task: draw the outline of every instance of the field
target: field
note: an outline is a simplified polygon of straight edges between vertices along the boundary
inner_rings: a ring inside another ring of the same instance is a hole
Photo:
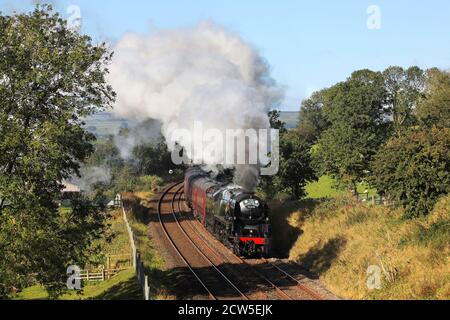
[[[106,112],[102,112],[94,115],[85,119],[85,126],[87,130],[95,134],[100,137],[111,135],[117,135],[121,128],[132,128],[136,126],[140,121],[133,119],[116,118],[110,113]],[[297,127],[299,112],[281,112],[280,119],[281,120],[286,123],[286,127],[290,129]]]
[[[337,185],[335,180],[329,176],[324,175],[316,182],[312,182],[306,185],[307,198],[313,199],[332,198],[348,194],[348,191]],[[365,183],[362,183],[357,186],[357,192],[363,194],[367,189],[369,196],[373,196],[377,195],[377,191]]]
[[[140,288],[135,279],[135,273],[133,267],[121,272],[116,276],[104,282],[91,282],[84,286],[82,292],[69,292],[61,296],[60,299],[65,300],[73,300],[110,299],[114,300],[121,299],[142,299],[142,293]],[[121,211],[116,209],[111,215],[107,223],[110,225],[103,239],[98,240],[94,245],[101,247],[101,253],[95,256],[91,257],[91,266],[84,266],[89,269],[97,267],[99,265],[105,265],[107,255],[113,255],[130,254],[130,246],[127,232],[123,221],[121,217]],[[32,287],[26,288],[15,297],[15,299],[24,300],[47,299],[48,295],[43,287],[37,285]],[[112,259],[113,267],[124,267],[120,261],[116,261]],[[127,261],[124,265],[128,265]]]
[[[138,122],[137,120],[129,119],[118,118],[114,117],[111,113],[106,112],[102,112],[94,115],[85,119],[85,126],[87,130],[95,134],[100,137],[111,135],[117,135],[121,128],[132,128],[136,126]]]
[[[136,282],[136,277],[133,269],[129,269],[119,273],[118,275],[106,281],[93,284],[91,283],[84,287],[82,293],[70,292],[59,297],[60,300],[138,300],[142,300],[142,293],[140,288]],[[49,298],[44,288],[40,286],[34,286],[25,289],[14,298],[17,300],[44,300]]]

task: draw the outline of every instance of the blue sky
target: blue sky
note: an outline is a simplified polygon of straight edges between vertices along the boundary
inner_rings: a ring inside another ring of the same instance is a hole
[[[315,90],[329,86],[348,77],[352,71],[362,68],[381,70],[391,65],[430,67],[434,66],[446,69],[450,68],[450,0],[411,1],[399,0],[392,1],[370,0],[312,1],[224,0],[220,1],[204,0],[162,0],[158,1],[140,0],[52,0],[56,8],[64,16],[68,16],[67,9],[70,5],[79,5],[83,21],[82,30],[98,41],[115,41],[126,31],[146,32],[151,28],[169,28],[192,25],[202,20],[210,19],[238,33],[247,41],[254,45],[268,61],[272,68],[274,78],[287,89],[283,110],[298,110],[301,101]],[[0,10],[5,12],[31,10],[33,0],[0,0]],[[381,11],[381,30],[368,30],[366,23],[369,17],[366,9],[371,5],[377,5]]]

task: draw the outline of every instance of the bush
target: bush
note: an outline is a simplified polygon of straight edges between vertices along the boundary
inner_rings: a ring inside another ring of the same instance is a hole
[[[379,192],[387,194],[397,201],[406,209],[405,216],[410,218],[428,214],[433,208],[437,200],[443,195],[447,194],[450,190],[450,128],[439,128],[435,127],[430,130],[426,129],[411,129],[400,136],[393,137],[388,142],[377,154],[372,164],[373,170],[372,182]]]
[[[164,183],[163,179],[159,177],[154,175],[149,175],[151,176],[142,176],[138,178],[137,187],[136,185],[136,190],[139,191],[147,192],[152,191],[156,189],[161,185]]]

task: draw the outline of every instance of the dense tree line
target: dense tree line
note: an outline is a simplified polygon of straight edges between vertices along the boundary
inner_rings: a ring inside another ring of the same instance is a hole
[[[424,71],[416,66],[406,69],[399,67],[391,67],[382,72],[375,72],[368,70],[360,70],[353,73],[347,80],[315,93],[302,103],[299,125],[296,131],[310,145],[311,163],[317,175],[329,174],[356,194],[356,184],[363,181],[369,182],[381,193],[404,205],[408,218],[425,214],[430,211],[439,197],[449,192],[450,180],[450,147],[449,142],[450,112],[450,72],[434,69]]]

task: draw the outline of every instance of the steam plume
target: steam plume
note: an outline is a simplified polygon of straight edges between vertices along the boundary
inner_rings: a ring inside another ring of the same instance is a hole
[[[114,109],[115,114],[122,117],[151,118],[161,121],[163,134],[171,150],[177,142],[171,140],[174,129],[183,128],[192,132],[196,121],[201,121],[204,130],[218,129],[225,135],[225,129],[270,129],[267,113],[282,97],[282,91],[270,76],[270,71],[267,63],[252,46],[246,43],[237,35],[211,22],[203,22],[192,28],[158,31],[149,35],[127,34],[120,39],[115,48],[115,56],[110,72],[110,81],[118,95],[117,103]],[[236,182],[252,190],[256,187],[259,172],[251,166],[237,166]],[[212,158],[200,159],[205,165],[212,166],[225,162],[225,153],[219,153]],[[194,154],[188,154],[188,158],[193,158]],[[204,138],[193,136],[194,140]]]

